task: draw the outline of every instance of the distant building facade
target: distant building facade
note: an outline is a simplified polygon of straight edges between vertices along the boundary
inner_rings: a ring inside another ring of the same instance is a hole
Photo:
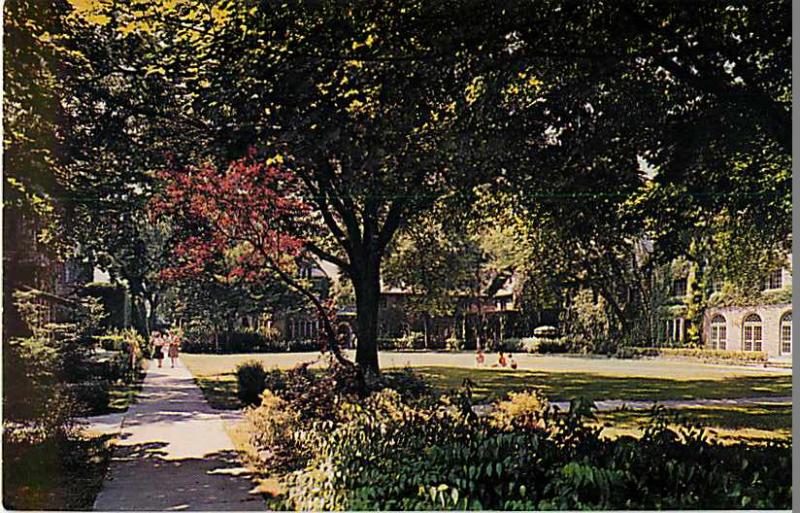
[[[703,318],[703,339],[705,346],[710,349],[745,351],[762,351],[773,357],[790,357],[792,353],[792,323],[791,286],[792,260],[790,255],[787,262],[787,266],[774,270],[765,278],[764,291],[779,297],[788,298],[788,301],[760,304],[749,306],[717,306],[706,309]]]
[[[36,303],[43,307],[44,313],[41,323],[61,322],[69,316],[74,307],[73,297],[77,290],[92,279],[92,266],[76,258],[60,259],[48,252],[39,241],[38,237],[41,227],[36,215],[28,214],[19,208],[5,207],[3,223],[3,309],[4,339],[15,336],[27,336],[28,330],[14,304],[14,291],[35,291]]]
[[[764,279],[760,296],[762,300],[749,305],[742,305],[727,301],[724,292],[725,283],[714,283],[709,292],[708,305],[703,311],[699,330],[702,343],[705,348],[713,350],[724,350],[766,352],[770,357],[789,357],[792,353],[792,316],[791,293],[792,256],[788,255],[784,266],[773,270]],[[690,285],[696,280],[693,271],[689,270],[672,277],[667,300],[669,304],[662,309],[663,315],[659,328],[659,341],[686,342],[692,325],[687,315],[687,307]]]

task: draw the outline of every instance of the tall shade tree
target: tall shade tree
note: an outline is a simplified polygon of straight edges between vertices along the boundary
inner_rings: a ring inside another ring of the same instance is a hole
[[[300,191],[314,224],[325,227],[303,244],[303,250],[337,265],[353,283],[358,315],[358,363],[366,370],[377,371],[377,308],[382,264],[396,233],[445,194],[491,179],[522,194],[525,205],[568,220],[583,241],[611,224],[620,235],[608,243],[642,235],[641,219],[624,226],[614,218],[620,204],[641,191],[640,158],[650,162],[666,201],[690,198],[690,208],[649,209],[662,225],[676,228],[656,234],[666,248],[679,250],[693,210],[712,213],[729,208],[741,222],[775,221],[770,230],[786,234],[788,223],[781,211],[788,196],[786,169],[790,89],[788,2],[705,2],[697,12],[691,4],[652,2],[510,1],[416,2],[360,2],[351,6],[332,1],[291,0],[285,3],[178,0],[173,2],[81,3],[75,15],[85,21],[81,40],[88,59],[109,75],[76,83],[80,102],[117,121],[126,138],[170,151],[181,165],[212,163],[221,171],[255,145],[265,157],[280,158],[299,180]],[[707,195],[707,184],[724,185],[726,173],[735,162],[753,163],[739,174],[741,187]],[[767,148],[769,166],[752,158]],[[776,198],[754,207],[756,197]],[[107,154],[114,155],[125,145],[116,143]],[[111,169],[125,169],[125,163],[111,161]]]
[[[442,9],[413,2],[385,5],[376,2],[346,6],[331,2],[291,2],[280,5],[215,3],[210,11],[194,1],[167,5],[142,3],[129,10],[111,8],[106,15],[110,24],[117,24],[156,48],[131,67],[148,73],[179,93],[177,109],[209,127],[207,134],[220,169],[246,152],[249,145],[256,145],[265,155],[280,158],[299,180],[303,200],[311,207],[309,214],[323,230],[302,243],[303,250],[337,265],[353,283],[356,299],[359,345],[356,360],[363,369],[378,372],[377,337],[381,265],[388,246],[398,229],[447,191],[481,180],[481,174],[456,162],[457,149],[467,150],[473,142],[452,129],[457,113],[470,108],[469,83],[455,61],[422,60],[406,57],[435,52],[438,33],[425,26],[426,33],[419,33],[417,19],[427,14],[444,15]],[[176,159],[197,163],[195,155],[178,152]]]

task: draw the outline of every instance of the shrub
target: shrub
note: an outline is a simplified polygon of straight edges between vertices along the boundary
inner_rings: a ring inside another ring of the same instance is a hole
[[[535,337],[526,337],[520,339],[520,343],[522,350],[523,350],[529,353],[533,353],[538,352],[539,340]]]
[[[546,414],[549,408],[549,404],[546,398],[537,391],[525,391],[520,393],[510,392],[507,400],[500,401],[496,404],[489,417],[491,424],[502,429],[512,429],[516,428],[531,429],[544,429]]]
[[[236,371],[238,387],[237,396],[242,403],[247,406],[256,404],[260,401],[260,397],[265,388],[265,384],[266,372],[260,362],[256,361],[248,361],[237,366]]]
[[[507,338],[502,341],[501,346],[501,350],[508,352],[521,352],[526,350],[522,342],[523,339],[517,338]]]
[[[109,382],[105,380],[93,380],[80,383],[68,384],[67,389],[72,397],[76,400],[82,413],[89,414],[101,412],[107,408],[110,401],[109,387]]]
[[[421,348],[424,344],[424,337],[422,333],[413,331],[395,340],[395,348],[398,350],[408,350]]]
[[[301,364],[287,371],[274,370],[265,375],[264,382],[266,388],[292,405],[293,410],[297,412],[302,420],[335,420],[338,405],[342,400],[356,396],[363,390],[363,384],[357,368],[334,364],[316,373],[310,371],[307,364]]]
[[[286,340],[278,338],[274,332],[264,332],[251,329],[227,331],[215,331],[212,327],[194,323],[189,325],[182,340],[182,350],[188,353],[227,353],[260,352],[270,353],[277,352],[294,352],[317,351],[321,348],[318,340]]]
[[[569,342],[567,338],[561,337],[562,338],[550,339],[538,339],[537,353],[548,354],[567,353],[569,350]]]
[[[652,347],[638,347],[634,348],[628,348],[634,356],[645,357],[663,356],[681,358],[695,358],[705,360],[709,360],[734,363],[765,363],[769,360],[766,352],[757,352],[726,350],[714,350],[702,348],[676,347],[666,347],[662,348]]]
[[[269,390],[265,390],[261,395],[260,405],[246,410],[245,415],[250,444],[254,450],[260,466],[274,471],[302,464],[303,452],[294,441],[293,434],[300,429],[299,416],[293,409],[288,402],[279,397]]]
[[[100,343],[101,348],[107,351],[117,351],[121,350],[123,342],[123,336],[119,334],[112,334],[108,335],[104,335],[96,337],[96,338]]]
[[[445,346],[448,351],[460,351],[464,349],[464,340],[454,337],[449,337],[445,342]]]
[[[428,396],[432,393],[432,389],[429,383],[420,376],[409,367],[406,367],[401,370],[388,371],[383,374],[383,383],[385,387],[395,390],[403,396],[410,399],[416,399]]]
[[[530,509],[694,509],[787,508],[791,500],[791,452],[789,444],[776,444],[768,447],[724,446],[708,442],[702,431],[686,427],[673,432],[657,411],[640,442],[628,436],[613,440],[601,438],[598,429],[586,425],[589,404],[575,400],[568,412],[543,415],[545,430],[537,423],[530,429],[492,426],[492,420],[466,416],[445,399],[430,407],[411,406],[392,390],[385,390],[357,404],[343,403],[340,424],[313,424],[295,434],[308,450],[308,464],[289,475],[286,507],[301,510],[337,510]],[[537,411],[540,404],[531,394],[509,402],[526,406],[519,411]]]
[[[548,339],[556,338],[558,335],[558,329],[553,326],[544,325],[538,327],[533,330],[534,337]]]

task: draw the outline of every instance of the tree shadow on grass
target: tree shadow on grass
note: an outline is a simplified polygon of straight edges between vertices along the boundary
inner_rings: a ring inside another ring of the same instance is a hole
[[[225,373],[211,376],[195,377],[195,381],[203,393],[206,400],[212,407],[218,410],[233,410],[240,409],[242,405],[237,397],[237,384],[235,374],[231,373]]]
[[[264,500],[260,493],[251,493],[255,485],[252,481],[252,475],[239,463],[237,451],[220,451],[208,454],[201,458],[164,458],[169,444],[162,442],[151,442],[117,447],[113,459],[112,470],[94,504],[95,510],[114,511],[144,510],[201,511],[254,511],[265,510]]]
[[[533,388],[537,388],[552,400],[566,401],[576,397],[583,397],[593,400],[619,399],[624,400],[672,400],[711,399],[791,395],[791,375],[741,376],[718,379],[680,380],[667,378],[614,376],[592,373],[564,372],[541,372],[525,370],[495,369],[470,369],[466,368],[430,366],[414,368],[438,390],[443,391],[460,388],[466,377],[475,383],[473,391],[476,401],[483,402],[505,397],[510,392]]]
[[[3,504],[6,509],[21,510],[89,510],[101,486],[112,450],[109,444],[114,435],[61,439],[50,439],[44,442],[32,444],[3,441]]]

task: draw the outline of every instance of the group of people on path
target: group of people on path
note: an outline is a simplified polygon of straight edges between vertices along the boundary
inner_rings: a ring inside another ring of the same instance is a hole
[[[151,338],[153,349],[153,358],[158,359],[158,367],[161,368],[165,353],[166,352],[171,361],[171,367],[174,368],[177,359],[179,355],[179,351],[181,342],[179,333],[176,331],[170,331],[163,335],[157,331],[152,334]]]
[[[518,365],[514,359],[513,354],[509,353],[507,358],[503,351],[498,352],[498,362],[491,367],[509,367],[512,369],[517,369]],[[481,348],[478,348],[476,354],[476,366],[480,367],[485,365],[485,354]]]

